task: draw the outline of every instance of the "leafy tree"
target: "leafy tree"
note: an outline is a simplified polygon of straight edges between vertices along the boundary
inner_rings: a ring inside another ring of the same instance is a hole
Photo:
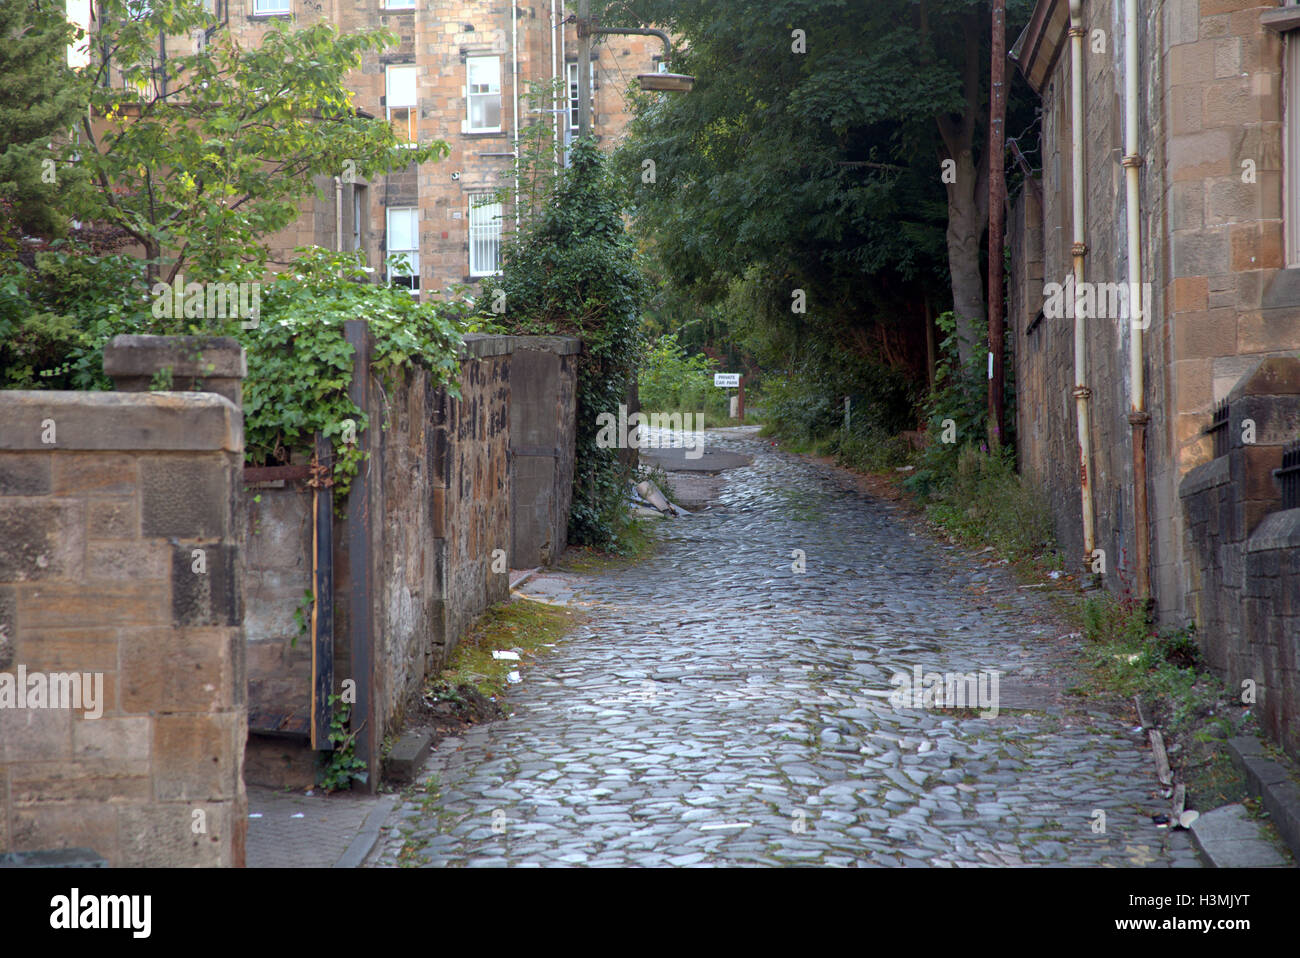
[[[326,22],[295,30],[280,21],[272,24],[257,48],[240,47],[198,0],[101,0],[94,62],[80,74],[81,94],[92,108],[81,124],[82,145],[73,144],[96,187],[75,197],[79,217],[117,225],[144,248],[150,279],[170,282],[184,268],[192,281],[261,277],[268,256],[262,238],[289,225],[299,215],[301,200],[315,191],[314,176],[370,175],[446,156],[449,148],[439,140],[411,149],[400,144],[384,121],[359,115],[345,81],[367,53],[379,51],[397,39],[385,30],[341,35]],[[159,36],[181,38],[161,45]]]
[[[0,227],[7,236],[14,231],[46,237],[64,233],[66,224],[56,202],[60,191],[67,188],[76,173],[60,163],[61,157],[50,148],[74,126],[82,103],[74,75],[67,65],[66,51],[74,33],[66,18],[63,4],[47,0],[9,1],[0,3],[0,120]]]
[[[765,315],[773,339],[806,343],[814,339],[861,356],[922,369],[927,298],[935,312],[954,301],[964,356],[972,354],[984,316],[981,241],[987,218],[982,119],[988,84],[988,0],[634,0],[611,6],[605,17],[661,23],[681,38],[676,70],[696,76],[694,91],[684,96],[643,98],[623,155],[622,172],[647,246],[663,263],[672,281],[710,303],[723,298],[734,281],[756,267],[767,277],[758,282],[777,300]],[[634,177],[645,157],[656,162],[656,182],[648,185]],[[790,299],[794,288],[806,290],[808,314],[792,313]],[[1029,0],[1012,0],[1009,23],[1028,16]]]

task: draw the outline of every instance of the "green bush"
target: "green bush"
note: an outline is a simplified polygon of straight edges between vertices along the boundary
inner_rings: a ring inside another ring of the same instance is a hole
[[[144,280],[145,268],[141,260],[123,255],[94,255],[85,247],[60,240],[34,256],[29,267],[12,255],[0,260],[0,389],[111,389],[111,383],[102,372],[102,347],[113,335],[139,331],[150,317]]]
[[[956,537],[970,545],[991,544],[999,554],[1013,561],[1033,557],[1050,548],[1053,541],[1051,513],[1043,497],[1016,474],[1010,449],[991,455],[969,444],[960,451],[952,478],[937,493],[928,510],[931,517]]]
[[[526,221],[505,244],[502,275],[485,281],[478,314],[517,334],[569,334],[585,340],[578,367],[575,477],[568,539],[575,544],[617,550],[629,520],[625,500],[630,473],[615,449],[601,448],[597,442],[600,413],[617,414],[618,405],[625,402],[636,369],[639,347],[637,324],[646,289],[635,255],[600,150],[590,138],[573,145],[570,168],[555,176],[553,193],[535,221]],[[491,308],[504,291],[505,313],[497,317]]]
[[[900,437],[894,436],[877,429],[869,429],[859,433],[853,432],[843,438],[832,440],[829,450],[839,464],[861,472],[880,472],[901,466],[908,461],[911,452],[909,443]]]
[[[706,423],[715,424],[729,419],[729,391],[713,386],[713,373],[717,363],[702,354],[691,355],[680,345],[676,334],[668,334],[645,344],[638,376],[639,396],[642,411],[670,413],[704,413]]]
[[[331,440],[335,453],[334,478],[337,495],[342,498],[363,457],[358,443],[349,443],[345,423],[351,419],[358,436],[370,423],[349,397],[354,352],[344,335],[344,321],[365,316],[373,338],[373,370],[387,376],[402,368],[418,366],[428,369],[436,382],[456,391],[457,354],[463,328],[463,308],[458,304],[418,302],[402,287],[372,285],[360,253],[334,253],[318,247],[298,248],[293,270],[278,275],[262,293],[259,321],[254,329],[228,328],[228,332],[239,337],[247,351],[249,374],[244,383],[246,457],[250,462],[287,461],[288,450],[311,451],[317,431]]]

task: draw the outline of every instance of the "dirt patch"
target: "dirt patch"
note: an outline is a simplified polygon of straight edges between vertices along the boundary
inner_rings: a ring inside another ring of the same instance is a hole
[[[412,712],[408,713],[408,727],[431,732],[435,743],[447,737],[453,737],[473,725],[505,718],[508,713],[502,703],[482,693],[474,685],[463,683],[436,695],[432,694],[427,687],[418,699]]]

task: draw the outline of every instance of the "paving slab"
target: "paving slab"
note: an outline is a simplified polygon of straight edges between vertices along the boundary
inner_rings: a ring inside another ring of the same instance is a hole
[[[314,868],[359,867],[375,845],[385,820],[396,802],[396,795],[365,795],[288,792],[248,785],[247,790],[249,814],[246,863],[249,868]]]
[[[1202,813],[1192,825],[1191,832],[1198,849],[1213,867],[1224,868],[1253,867],[1290,867],[1291,863],[1270,839],[1260,823],[1250,818],[1245,805],[1233,804]]]

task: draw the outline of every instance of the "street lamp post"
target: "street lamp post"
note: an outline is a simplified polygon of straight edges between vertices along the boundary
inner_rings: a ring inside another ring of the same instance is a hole
[[[603,35],[630,35],[653,36],[660,38],[665,45],[665,63],[672,64],[674,55],[671,39],[665,31],[653,28],[609,28],[592,26],[590,14],[590,0],[578,0],[577,27],[579,42],[578,94],[579,98],[579,137],[585,137],[591,133],[590,99],[590,69],[591,37]],[[663,73],[638,74],[638,81],[642,91],[673,92],[690,92],[695,77],[681,74]]]

